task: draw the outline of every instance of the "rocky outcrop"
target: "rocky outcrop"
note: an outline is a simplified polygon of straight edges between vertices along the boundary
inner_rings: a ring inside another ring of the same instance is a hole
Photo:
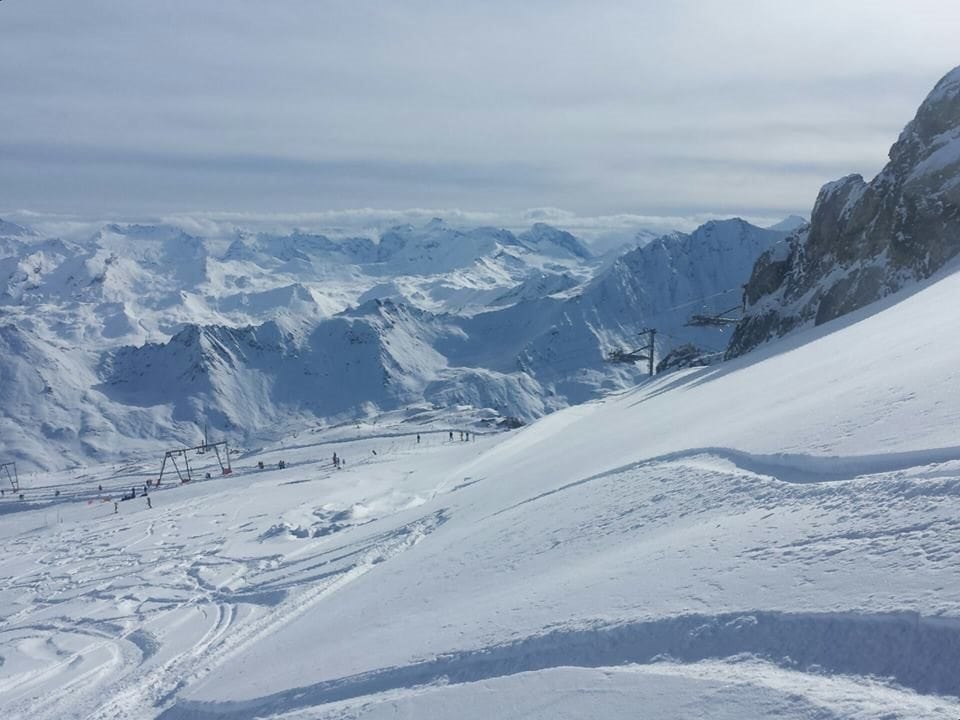
[[[960,252],[960,66],[946,75],[935,87],[890,150],[888,165],[868,184],[860,175],[851,175],[822,187],[814,207],[810,224],[795,231],[784,243],[761,255],[744,290],[746,313],[733,334],[727,356],[736,356],[801,327],[822,324],[897,291],[908,284],[931,276]]]
[[[656,373],[659,374],[673,370],[708,365],[710,361],[710,356],[702,350],[696,346],[688,343],[673,349],[661,360],[656,364]]]

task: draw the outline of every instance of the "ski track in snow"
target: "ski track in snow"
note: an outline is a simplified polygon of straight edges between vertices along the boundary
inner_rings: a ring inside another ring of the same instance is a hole
[[[374,536],[358,552],[320,563],[332,566],[319,577],[298,576],[287,585],[301,587],[278,594],[249,589],[241,593],[223,593],[203,581],[198,572],[203,566],[208,554],[200,553],[185,574],[194,580],[199,593],[149,619],[151,625],[161,621],[162,617],[187,606],[196,606],[205,616],[212,608],[216,616],[205,633],[193,646],[158,666],[144,671],[142,666],[152,653],[150,635],[139,630],[111,637],[108,633],[89,631],[98,641],[67,657],[59,664],[29,678],[18,677],[17,689],[52,680],[62,668],[104,648],[110,653],[109,661],[95,666],[52,692],[45,690],[43,696],[13,707],[8,717],[39,718],[79,717],[102,718],[140,718],[149,716],[175,696],[178,690],[211,671],[246,647],[307,611],[318,602],[369,572],[379,564],[415,545],[445,521],[444,513],[436,512],[397,529]],[[276,601],[255,617],[239,622],[241,603],[255,602],[261,597]],[[281,583],[274,579],[264,583],[267,590]],[[33,626],[33,630],[61,630],[55,627]],[[121,552],[128,552],[139,540],[125,546]],[[159,602],[160,598],[146,598],[147,602]],[[104,696],[112,698],[101,705]],[[0,684],[0,695],[7,688]]]

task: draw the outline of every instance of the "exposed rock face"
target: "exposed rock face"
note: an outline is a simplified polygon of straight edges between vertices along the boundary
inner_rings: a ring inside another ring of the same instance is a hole
[[[960,252],[960,66],[946,75],[935,87],[889,152],[890,163],[868,184],[858,175],[851,175],[821,188],[808,226],[798,229],[783,243],[760,257],[744,290],[747,311],[731,340],[727,356],[738,356],[767,341],[803,326],[827,322],[901,289],[907,284],[930,276]]]
[[[707,354],[695,345],[691,344],[684,344],[672,350],[657,364],[656,369],[657,374],[677,369],[701,366],[709,364],[709,358]]]

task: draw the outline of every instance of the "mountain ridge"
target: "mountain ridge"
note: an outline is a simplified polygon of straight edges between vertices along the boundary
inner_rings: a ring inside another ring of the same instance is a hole
[[[808,224],[795,231],[785,245],[760,256],[745,289],[747,313],[736,329],[727,356],[738,356],[768,341],[809,325],[821,325],[932,275],[960,252],[960,66],[947,73],[929,94],[891,148],[887,165],[869,183],[856,173],[822,186]]]

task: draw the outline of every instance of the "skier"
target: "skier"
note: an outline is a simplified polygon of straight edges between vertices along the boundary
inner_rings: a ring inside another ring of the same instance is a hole
[[[419,432],[416,436],[416,441],[418,445],[421,441],[421,438]]]
[[[148,509],[152,509],[152,502],[150,497],[148,495],[147,498],[147,503]]]
[[[333,455],[333,462],[334,466],[338,467],[339,465],[339,460],[336,452],[334,452]]]
[[[452,441],[453,441],[453,434],[452,430],[450,431],[449,432],[449,440]]]
[[[114,514],[117,514],[118,512],[118,503],[116,502],[114,502]]]

